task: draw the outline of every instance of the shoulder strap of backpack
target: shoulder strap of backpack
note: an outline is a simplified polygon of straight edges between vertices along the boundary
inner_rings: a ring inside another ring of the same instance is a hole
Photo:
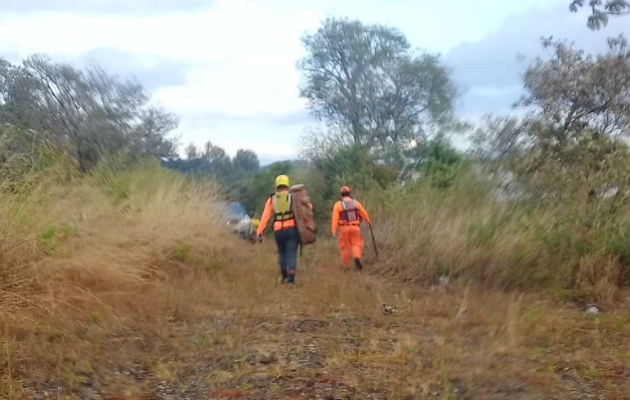
[[[346,203],[344,199],[340,200],[342,207],[343,211],[347,211]],[[351,199],[353,206],[353,207],[356,211],[357,208],[357,204],[355,199]]]

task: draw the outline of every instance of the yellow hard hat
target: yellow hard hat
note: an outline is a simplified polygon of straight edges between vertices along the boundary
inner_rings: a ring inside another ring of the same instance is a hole
[[[283,186],[289,187],[290,185],[290,181],[288,176],[286,175],[278,175],[275,180],[275,183],[276,187]]]

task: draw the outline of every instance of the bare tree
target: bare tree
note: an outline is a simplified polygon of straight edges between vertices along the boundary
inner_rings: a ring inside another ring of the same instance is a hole
[[[201,154],[194,143],[190,143],[186,148],[185,150],[186,158],[190,160],[199,158]]]

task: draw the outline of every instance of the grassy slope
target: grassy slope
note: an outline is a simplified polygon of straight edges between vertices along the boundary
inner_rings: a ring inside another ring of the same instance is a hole
[[[485,285],[501,289],[519,289],[529,291],[544,291],[556,298],[586,304],[593,301],[600,305],[613,305],[622,300],[623,294],[618,288],[628,284],[630,277],[627,243],[630,239],[629,208],[625,202],[564,201],[555,205],[541,201],[498,201],[493,193],[493,186],[483,179],[463,174],[447,189],[435,189],[423,183],[400,190],[380,192],[375,196],[368,196],[370,208],[378,220],[377,232],[383,252],[387,257],[380,270],[385,277],[423,284],[434,281],[443,273],[457,280],[481,282]]]
[[[175,176],[150,168],[120,175],[107,174],[71,182],[66,188],[44,189],[24,199],[3,201],[2,211],[6,221],[0,255],[3,264],[0,305],[0,398],[30,398],[189,399],[237,396],[254,399],[317,398],[400,399],[421,397],[488,399],[585,398],[628,398],[630,357],[627,346],[629,336],[628,296],[595,319],[570,304],[553,302],[542,296],[455,286],[427,288],[395,285],[376,275],[339,271],[334,243],[324,240],[304,252],[295,289],[278,285],[272,240],[257,248],[222,232],[207,205],[212,192],[191,187]],[[398,307],[398,314],[382,313],[382,303]],[[367,268],[377,270],[390,263],[372,261]]]

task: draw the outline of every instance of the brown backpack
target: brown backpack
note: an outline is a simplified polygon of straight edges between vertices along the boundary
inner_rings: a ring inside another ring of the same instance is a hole
[[[301,245],[306,245],[314,243],[316,240],[317,228],[315,225],[313,217],[313,212],[309,197],[305,187],[301,184],[290,187],[291,199],[291,207],[296,223],[300,238]]]

